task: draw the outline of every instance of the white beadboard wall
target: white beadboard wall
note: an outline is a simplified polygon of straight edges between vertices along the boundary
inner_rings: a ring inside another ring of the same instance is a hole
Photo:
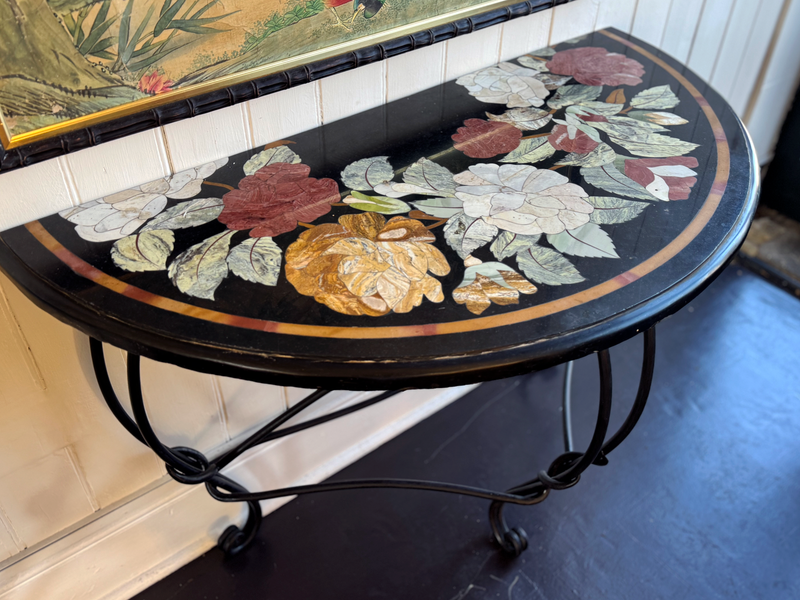
[[[172,173],[279,139],[425,89],[481,67],[604,27],[621,28],[668,52],[709,80],[749,122],[761,158],[768,158],[794,90],[800,68],[800,0],[578,0],[573,3],[259,99],[0,175],[0,230]],[[211,502],[202,489],[183,487],[166,478],[162,464],[123,431],[103,404],[91,374],[87,338],[34,307],[5,277],[0,280],[0,600],[55,598],[127,598],[208,549],[231,519],[241,519],[239,508]],[[145,398],[157,429],[168,443],[190,445],[209,451],[221,448],[259,423],[286,410],[303,392],[203,375],[143,360]],[[319,481],[464,393],[462,388],[437,392],[418,392],[384,403],[313,433],[273,443],[252,453],[231,471],[246,484],[259,487]],[[112,379],[124,402],[124,353],[106,348]],[[364,396],[340,392],[316,411],[328,410]],[[264,504],[265,513],[278,507],[284,500]]]

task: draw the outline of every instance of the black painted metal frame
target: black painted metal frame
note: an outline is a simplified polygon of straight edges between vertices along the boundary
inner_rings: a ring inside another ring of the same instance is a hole
[[[245,502],[248,506],[248,516],[243,527],[230,525],[219,538],[219,547],[230,556],[244,550],[255,538],[262,519],[259,501],[288,496],[329,491],[370,488],[414,489],[458,494],[491,500],[489,515],[494,538],[505,553],[518,557],[528,544],[524,529],[508,527],[503,514],[504,504],[535,505],[547,498],[551,490],[563,490],[575,485],[583,472],[592,464],[603,466],[608,464],[607,456],[630,434],[643,412],[651,387],[655,358],[655,326],[643,332],[643,357],[639,386],[633,406],[619,430],[606,441],[612,406],[612,375],[610,355],[607,349],[597,352],[600,377],[600,399],[595,431],[585,452],[574,451],[571,427],[571,384],[572,362],[566,364],[562,410],[565,451],[533,479],[503,492],[494,491],[460,484],[407,479],[359,479],[291,487],[261,492],[250,492],[220,471],[244,452],[260,444],[304,430],[360,410],[404,391],[392,390],[346,408],[288,427],[277,429],[330,392],[318,389],[288,410],[266,424],[239,444],[211,460],[195,449],[181,446],[167,447],[158,438],[148,418],[142,395],[139,356],[129,352],[127,365],[128,387],[133,415],[129,416],[118,400],[108,375],[101,341],[90,338],[91,357],[100,390],[112,413],[131,435],[150,448],[165,462],[169,475],[178,482],[189,485],[204,484],[211,497],[222,502]]]
[[[571,0],[526,0],[515,4],[483,13],[360,49],[232,86],[142,111],[129,116],[104,122],[10,149],[0,148],[0,173],[19,168],[181,120],[210,112],[379,61],[524,16],[570,2]]]

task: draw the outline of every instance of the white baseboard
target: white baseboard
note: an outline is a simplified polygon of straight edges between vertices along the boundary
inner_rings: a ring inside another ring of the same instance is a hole
[[[128,599],[213,547],[222,531],[233,522],[242,523],[245,515],[241,505],[219,503],[210,498],[202,486],[183,486],[166,477],[135,497],[99,513],[65,534],[0,564],[0,600],[119,600]],[[355,414],[299,434],[278,440],[250,451],[225,472],[252,490],[316,483],[342,469],[471,390],[474,386],[406,392]],[[284,498],[261,503],[264,514],[274,511],[292,498]]]

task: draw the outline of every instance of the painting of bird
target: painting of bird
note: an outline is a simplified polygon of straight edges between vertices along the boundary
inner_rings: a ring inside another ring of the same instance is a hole
[[[336,24],[351,32],[351,27],[356,18],[359,14],[363,14],[364,18],[370,19],[376,15],[384,5],[389,5],[385,0],[324,0],[324,6],[332,11],[336,19]],[[335,8],[349,3],[353,1],[353,15],[347,24],[343,22]]]
[[[324,6],[332,11],[336,19],[336,25],[340,26],[349,31],[352,29],[343,23],[335,7],[346,4],[354,0],[324,0]],[[351,23],[352,25],[352,18]]]
[[[388,3],[383,0],[354,0],[354,14],[353,21],[359,13],[363,12],[363,14],[366,19],[370,19],[378,13],[384,5],[388,6]]]

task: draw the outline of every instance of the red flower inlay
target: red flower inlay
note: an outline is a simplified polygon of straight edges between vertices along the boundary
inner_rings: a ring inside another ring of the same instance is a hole
[[[457,133],[451,136],[455,142],[454,147],[471,158],[489,158],[512,151],[519,146],[522,132],[511,124],[499,121],[487,121],[479,119],[469,119],[464,122],[465,127],[460,127]]]
[[[554,127],[548,139],[549,143],[557,150],[561,150],[572,153],[583,154],[587,154],[596,148],[599,144],[587,134],[582,131],[576,129],[574,133],[574,137],[570,137],[568,127],[560,124]]]
[[[562,75],[570,75],[581,84],[596,86],[603,85],[637,85],[642,83],[641,77],[645,71],[643,65],[637,61],[620,54],[608,52],[605,48],[593,47],[581,47],[558,52],[545,64],[551,73]]]
[[[272,237],[295,229],[298,221],[309,222],[329,212],[332,205],[340,200],[338,185],[333,179],[316,179],[308,177],[311,168],[303,164],[274,163],[263,167],[240,181],[239,188],[223,195],[224,209],[217,219],[233,230],[251,229],[250,237]]]
[[[155,71],[149,75],[143,75],[138,84],[138,88],[141,92],[154,95],[166,92],[172,91],[173,81],[168,79],[157,71]]]
[[[694,157],[687,157],[629,159],[625,161],[625,175],[649,190],[658,197],[664,195],[670,200],[684,200],[688,199],[692,188],[697,181],[690,169],[698,167],[698,160]],[[660,190],[657,185],[654,189],[652,185],[656,180],[656,176],[660,177],[668,188],[668,190]]]
[[[608,122],[608,119],[604,116],[597,114],[593,114],[590,113],[586,114],[580,114],[579,116],[582,121],[589,122]]]

